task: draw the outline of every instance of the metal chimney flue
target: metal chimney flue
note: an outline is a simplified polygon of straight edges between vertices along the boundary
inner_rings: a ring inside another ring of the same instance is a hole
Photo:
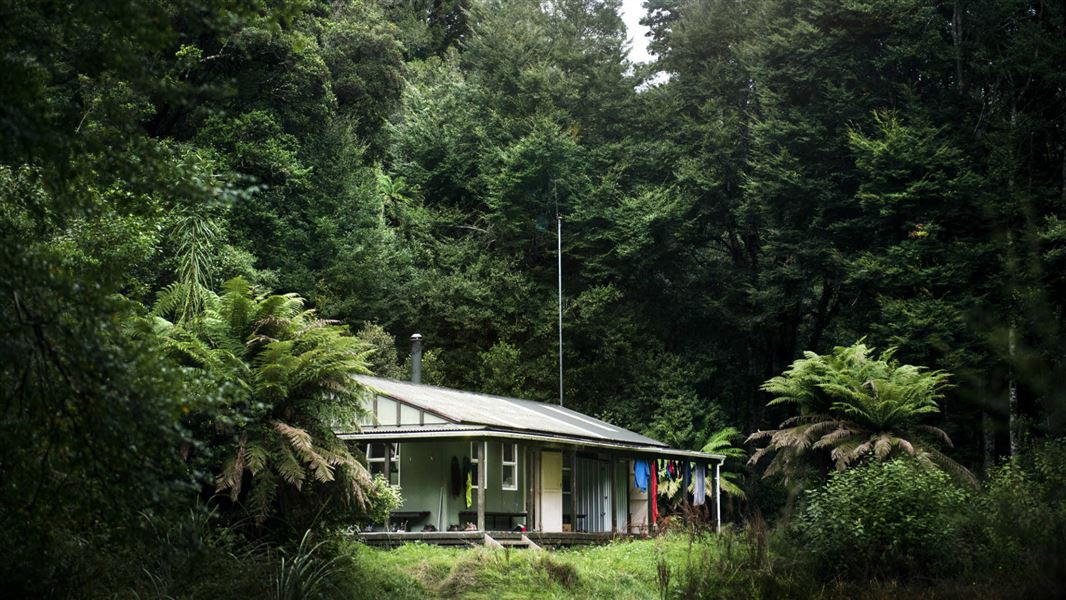
[[[422,335],[418,333],[414,333],[411,337],[412,348],[411,349],[411,381],[416,384],[420,384],[422,376],[422,343],[423,345]]]

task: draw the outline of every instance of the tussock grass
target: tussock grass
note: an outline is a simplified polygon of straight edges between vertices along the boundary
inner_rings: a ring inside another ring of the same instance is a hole
[[[369,588],[383,583],[388,590],[404,587],[413,593],[397,597],[476,598],[497,599],[520,598],[575,598],[608,597],[614,600],[661,598],[657,583],[657,566],[661,557],[677,573],[683,572],[692,552],[689,538],[677,533],[653,539],[613,542],[608,545],[542,552],[520,550],[510,551],[494,551],[481,547],[459,548],[440,547],[417,543],[390,550],[372,549],[352,541],[348,550],[356,559],[356,567]],[[712,560],[718,556],[718,542],[699,542],[701,560]]]
[[[784,598],[808,598],[825,600],[911,598],[934,600],[951,600],[976,597],[1009,598],[1020,597],[1006,586],[994,586],[994,582],[957,580],[900,582],[891,580],[862,582],[820,581],[799,557],[791,557],[774,538],[776,531],[754,536],[751,531],[729,532],[718,535],[695,535],[672,533],[651,539],[612,542],[606,545],[543,552],[492,550],[483,547],[451,548],[414,543],[392,550],[373,549],[356,542],[347,542],[343,551],[352,557],[353,598],[462,598],[501,600],[533,598],[562,599],[608,598],[612,600]],[[660,564],[670,571],[668,588],[661,588]]]

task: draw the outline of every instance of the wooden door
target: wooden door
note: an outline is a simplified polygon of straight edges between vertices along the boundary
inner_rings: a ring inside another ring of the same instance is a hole
[[[561,532],[563,521],[563,500],[562,496],[563,486],[563,460],[562,453],[558,451],[542,451],[540,457],[540,498],[537,512],[539,516],[541,529],[545,532]]]

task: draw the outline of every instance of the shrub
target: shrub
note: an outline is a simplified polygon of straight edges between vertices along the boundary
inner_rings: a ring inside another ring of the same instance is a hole
[[[1066,572],[1066,438],[1037,444],[1027,449],[1018,460],[1001,465],[991,472],[983,494],[972,506],[969,515],[973,534],[983,550],[979,556],[981,570],[997,578],[1008,578],[1037,596],[1062,589]]]
[[[825,486],[807,492],[805,505],[796,524],[798,540],[824,575],[848,578],[907,577],[918,575],[950,575],[965,567],[965,554],[961,553],[964,525],[961,515],[971,496],[968,490],[959,487],[943,472],[921,468],[911,459],[898,459],[887,462],[872,462],[851,470],[834,474]]]
[[[367,492],[369,511],[358,519],[360,524],[377,524],[384,523],[392,512],[402,505],[403,501],[400,491],[394,487],[381,475],[376,475],[372,481],[372,485]]]

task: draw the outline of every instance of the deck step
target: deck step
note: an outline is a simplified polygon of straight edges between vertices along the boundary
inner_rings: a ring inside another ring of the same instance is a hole
[[[490,535],[486,533],[484,536],[484,542],[485,546],[496,550],[508,548],[517,549],[541,550],[541,547],[536,544],[523,534],[515,534],[504,536],[497,534]]]

